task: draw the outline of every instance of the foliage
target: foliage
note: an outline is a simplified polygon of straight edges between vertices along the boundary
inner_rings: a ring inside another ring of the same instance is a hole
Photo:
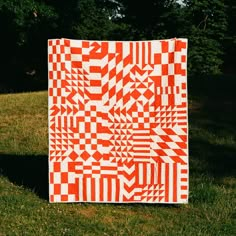
[[[235,73],[236,71],[235,63],[236,45],[236,30],[235,26],[236,18],[236,1],[229,0],[225,0],[226,8],[226,12],[228,25],[226,34],[225,35],[224,42],[223,46],[225,54],[224,57],[224,68],[223,68],[226,73]]]
[[[0,20],[1,24],[0,31],[1,36],[0,43],[5,46],[0,59],[3,75],[0,79],[0,92],[6,88],[23,89],[47,88],[47,38],[72,38],[102,40],[132,40],[157,39],[177,37],[185,37],[189,39],[189,47],[188,74],[193,76],[226,73],[235,73],[234,59],[236,44],[236,34],[235,25],[236,8],[235,1],[229,0],[205,0],[201,1],[195,0],[184,0],[181,5],[178,0],[165,0],[161,1],[153,0],[140,1],[132,0],[70,0],[66,1],[44,0],[0,0]]]
[[[89,0],[80,0],[78,7],[79,17],[78,21],[74,27],[75,34],[77,38],[86,39],[90,39],[105,40],[109,38],[109,34],[113,26],[113,22],[109,20],[110,13],[109,8],[105,8],[103,3],[101,1]]]
[[[5,20],[11,21],[11,26],[12,26],[11,30],[18,36],[15,38],[17,45],[21,46],[28,42],[29,38],[29,31],[38,24],[42,22],[44,23],[48,22],[57,16],[53,9],[48,6],[44,3],[30,0],[22,0],[18,1],[6,0],[0,2],[1,18],[2,16],[3,24]],[[2,25],[6,27],[9,25],[5,24]]]
[[[176,27],[181,20],[182,19],[178,18],[177,11],[178,7],[180,10],[180,5],[173,1],[167,0],[163,1],[147,0],[145,2],[139,1],[117,0],[120,4],[120,15],[122,16],[119,22],[122,22],[130,26],[131,31],[129,33],[129,38],[135,40],[154,39],[165,38],[170,37],[171,34],[174,38],[176,36],[175,31],[178,27]]]
[[[11,87],[21,86],[25,82],[31,82],[24,80],[28,77],[33,78],[29,74],[40,76],[42,71],[46,71],[45,55],[46,53],[46,41],[50,34],[50,32],[54,30],[56,26],[56,20],[58,16],[54,9],[41,1],[27,0],[11,1],[13,0],[0,0],[0,20],[1,24],[0,31],[1,36],[0,42],[4,49],[1,55],[0,62],[3,67],[0,82],[0,90],[1,88],[1,84],[10,84]],[[5,79],[7,75],[8,79]]]
[[[195,0],[186,0],[185,15],[187,23],[187,27],[185,27],[185,33],[189,39],[189,69],[190,73],[194,75],[198,75],[219,74],[221,71],[222,59],[223,51],[222,44],[227,27],[226,12],[225,3],[221,0],[214,1],[208,0],[201,1]]]

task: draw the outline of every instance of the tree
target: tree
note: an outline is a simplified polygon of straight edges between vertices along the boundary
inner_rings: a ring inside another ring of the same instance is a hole
[[[149,39],[158,39],[170,37],[174,37],[178,34],[177,29],[179,29],[179,24],[181,24],[181,18],[179,17],[181,6],[174,0],[166,0],[162,1],[152,0],[141,1],[129,0],[117,0],[120,4],[120,13],[123,17],[119,21],[128,25],[130,29],[129,33],[130,35],[130,39],[136,40]]]
[[[41,1],[27,0],[0,0],[0,20],[1,24],[0,31],[1,37],[0,42],[4,50],[2,50],[0,62],[2,66],[2,75],[0,81],[0,87],[25,87],[24,83],[28,83],[26,87],[31,85],[33,81],[32,79],[39,78],[40,73],[42,72],[42,67],[45,71],[46,63],[43,63],[43,56],[45,59],[46,45],[46,41],[49,34],[55,26],[55,22],[57,15],[53,8]]]
[[[47,39],[60,37],[101,40],[133,40],[156,39],[179,37],[185,37],[189,39],[189,52],[188,69],[190,75],[198,75],[217,74],[221,72],[224,60],[224,70],[230,73],[236,69],[233,64],[236,45],[235,23],[236,19],[236,6],[233,0],[184,0],[181,5],[175,0],[165,0],[161,1],[155,0],[138,1],[134,0],[70,0],[66,1],[44,0],[0,0],[0,42],[3,48],[0,61],[2,68],[2,75],[0,79],[0,86],[23,87],[32,87],[32,82],[42,81],[46,89],[47,82]]]
[[[224,72],[228,74],[235,74],[236,72],[235,62],[236,48],[236,30],[235,26],[236,18],[236,1],[229,0],[225,0],[227,17],[228,26],[227,29],[223,43],[224,53],[225,53],[224,58]]]
[[[112,22],[109,18],[109,12],[107,8],[105,7],[106,1],[84,0],[80,0],[78,4],[78,16],[79,14],[78,20],[74,26],[73,25],[73,29],[77,38],[86,39],[91,39],[104,40],[109,38],[109,33],[112,27]]]
[[[221,73],[221,67],[223,63],[223,51],[222,44],[227,27],[227,21],[226,10],[225,6],[224,1],[220,0],[204,0],[200,1],[196,0],[186,0],[185,3],[185,17],[187,23],[185,27],[185,34],[189,39],[189,68],[190,74],[195,75],[206,75],[217,74]]]

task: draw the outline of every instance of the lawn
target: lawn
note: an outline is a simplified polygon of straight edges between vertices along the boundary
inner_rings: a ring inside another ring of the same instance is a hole
[[[190,195],[189,204],[185,205],[135,204],[79,204],[48,204],[48,189],[47,158],[48,148],[47,125],[47,91],[40,92],[0,95],[0,235],[174,235],[196,236],[201,235],[236,235],[236,171],[236,96],[234,92],[236,83],[232,80],[226,81],[222,79],[205,81],[189,81],[189,105],[190,141],[189,145],[190,151]]]

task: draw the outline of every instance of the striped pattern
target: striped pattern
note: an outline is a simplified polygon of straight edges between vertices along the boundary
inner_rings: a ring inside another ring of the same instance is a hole
[[[48,41],[49,98],[49,194],[50,202],[93,202],[136,203],[187,203],[188,199],[188,135],[186,62],[187,58],[187,39],[179,39],[127,42],[71,40],[67,39],[54,39]]]

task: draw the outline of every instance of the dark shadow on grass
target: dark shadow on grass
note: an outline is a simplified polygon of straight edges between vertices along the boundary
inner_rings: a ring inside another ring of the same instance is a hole
[[[14,155],[0,154],[0,175],[7,177],[11,182],[20,186],[24,186],[26,188],[30,189],[34,192],[41,198],[48,200],[48,156],[33,156],[28,155],[24,156],[18,155]]]
[[[227,177],[233,176],[232,177],[236,175],[236,168],[235,170],[236,162],[236,147],[232,147],[224,145],[217,145],[209,143],[208,141],[196,138],[190,139],[189,147],[190,149],[190,172],[196,172],[197,174],[201,174],[205,173],[206,175],[210,175],[217,179]],[[200,165],[199,167],[193,162],[197,160]],[[192,161],[192,166],[191,164]]]
[[[235,170],[236,160],[236,148],[234,144],[236,139],[236,92],[235,94],[236,81],[235,77],[228,78],[219,76],[220,77],[215,77],[192,79],[189,82],[189,91],[190,97],[193,97],[195,101],[198,101],[200,105],[195,110],[194,108],[189,110],[189,122],[191,127],[190,132],[189,148],[190,152],[190,172],[193,172],[209,174],[216,178],[220,178],[230,176],[235,176],[236,172]],[[201,134],[201,132],[207,132],[211,135],[209,137],[205,137],[206,133]],[[228,141],[232,138],[232,142]]]

